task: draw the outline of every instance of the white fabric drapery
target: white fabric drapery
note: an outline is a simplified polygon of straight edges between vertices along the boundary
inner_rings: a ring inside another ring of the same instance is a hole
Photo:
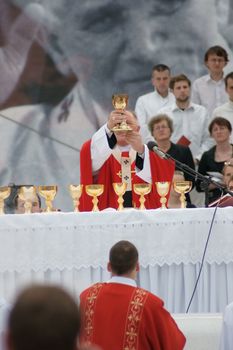
[[[137,247],[139,251],[141,268],[138,279],[139,285],[151,291],[161,297],[165,302],[165,306],[172,312],[185,312],[196,281],[214,209],[196,208],[195,209],[151,210],[143,211],[131,209],[120,212],[116,211],[108,211],[92,213],[61,213],[21,215],[5,215],[0,217],[0,296],[9,301],[17,290],[29,282],[36,281],[62,284],[72,292],[77,295],[85,288],[94,282],[107,280],[109,275],[106,269],[110,247],[119,240],[124,239],[132,241]],[[233,208],[218,208],[216,215],[207,251],[203,270],[198,287],[189,312],[222,312],[226,304],[233,300]]]

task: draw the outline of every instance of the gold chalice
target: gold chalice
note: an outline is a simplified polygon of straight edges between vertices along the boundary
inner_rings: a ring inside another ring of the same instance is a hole
[[[112,97],[112,103],[115,109],[118,110],[122,110],[122,111],[127,107],[128,101],[128,95],[126,94],[114,94]],[[113,132],[118,131],[132,131],[132,128],[125,122],[127,121],[122,121],[121,123],[113,127],[112,130]]]
[[[166,204],[167,200],[166,195],[168,194],[170,186],[170,182],[164,181],[166,182],[155,182],[157,191],[160,197],[161,208],[164,209],[166,209]]]
[[[32,203],[33,201],[36,196],[36,190],[35,186],[21,186],[18,193],[19,198],[23,201],[24,201],[25,214],[31,213],[32,211]]]
[[[187,193],[191,190],[192,186],[192,182],[190,181],[175,181],[173,184],[174,189],[178,194],[179,192],[180,196],[181,208],[186,208],[185,192],[186,193]]]
[[[46,206],[45,212],[51,212],[53,211],[53,207],[52,202],[54,199],[56,195],[57,191],[57,187],[56,185],[52,185],[50,186],[38,186],[38,191],[40,195],[44,198],[45,198]]]
[[[102,184],[93,184],[91,185],[87,185],[85,186],[85,190],[88,195],[93,197],[92,201],[93,205],[92,211],[99,211],[98,204],[98,199],[97,197],[101,195],[104,191],[104,185]]]
[[[151,192],[152,185],[148,183],[138,183],[140,184],[135,184],[133,185],[133,189],[136,194],[140,195],[140,200],[139,198],[140,205],[139,209],[144,210],[142,209],[146,209],[144,204],[146,199],[145,200],[145,195]]]
[[[0,215],[5,213],[4,210],[4,200],[9,196],[11,192],[11,188],[6,186],[2,186],[4,187],[0,187]]]
[[[118,210],[122,210],[124,209],[123,205],[124,201],[123,196],[124,195],[126,191],[127,185],[126,183],[113,183],[113,187],[115,192],[118,196]]]
[[[79,200],[81,196],[83,188],[83,185],[79,184],[81,185],[76,185],[70,184],[69,187],[69,191],[71,196],[73,200],[74,210],[74,212],[79,212]]]

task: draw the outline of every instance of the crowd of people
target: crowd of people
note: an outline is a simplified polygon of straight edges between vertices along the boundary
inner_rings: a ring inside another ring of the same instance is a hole
[[[156,142],[156,147],[165,154],[189,167],[191,171],[184,169],[184,180],[191,181],[193,190],[191,195],[186,195],[188,205],[193,201],[194,206],[208,206],[224,193],[224,189],[229,190],[227,181],[222,172],[225,162],[229,163],[229,171],[233,173],[233,147],[232,142],[233,104],[233,71],[224,76],[224,68],[228,63],[228,52],[222,47],[217,45],[209,48],[206,52],[204,58],[204,63],[209,73],[195,80],[191,89],[191,80],[184,74],[173,76],[169,67],[163,63],[153,66],[151,80],[154,91],[141,96],[137,100],[135,106],[135,112],[125,109],[116,109],[110,113],[107,121],[93,135],[91,139],[83,143],[80,153],[80,181],[84,186],[96,183],[104,184],[104,193],[100,196],[99,208],[104,209],[108,207],[117,208],[117,196],[113,188],[113,183],[126,182],[127,186],[124,196],[124,207],[139,207],[139,197],[133,190],[134,183],[150,183],[152,188],[150,193],[146,195],[146,208],[159,208],[160,200],[156,187],[156,182],[167,181],[171,184],[166,195],[168,199],[173,179],[174,170],[180,169],[177,163],[166,159],[146,145],[151,141]],[[87,211],[92,209],[91,197],[84,192],[81,197],[80,210]],[[113,131],[114,127],[125,121],[132,131]],[[200,197],[201,192],[205,193],[205,201],[199,201]],[[195,169],[200,175],[195,176]]]
[[[104,195],[100,196],[101,208],[112,207],[117,209],[116,197],[112,188],[112,182],[127,182],[127,190],[125,194],[125,206],[138,207],[138,201],[132,190],[134,183],[146,182],[152,184],[152,191],[147,197],[147,208],[156,208],[160,205],[156,199],[156,189],[155,182],[166,181],[173,182],[173,175],[175,167],[181,169],[177,161],[189,167],[184,169],[184,180],[192,182],[192,187],[197,189],[196,196],[198,200],[198,192],[205,192],[205,205],[207,206],[222,196],[223,192],[229,190],[228,183],[222,173],[224,165],[228,161],[230,169],[233,161],[233,146],[231,142],[231,138],[233,115],[229,111],[232,103],[233,77],[233,72],[224,77],[224,68],[228,62],[228,54],[222,46],[212,46],[205,52],[204,63],[210,73],[194,81],[192,90],[190,78],[183,74],[172,76],[169,67],[164,64],[160,64],[153,67],[151,81],[154,88],[153,92],[140,96],[136,102],[135,113],[125,110],[116,110],[111,113],[106,124],[97,131],[88,142],[83,145],[80,156],[80,165],[81,183],[85,184],[98,183],[104,184],[106,190]],[[131,131],[113,132],[114,127],[124,121],[131,127]],[[87,203],[88,197],[84,194],[81,199],[82,203],[81,210],[91,210],[91,205]],[[149,145],[152,140],[156,142],[156,146],[162,155],[152,149]],[[194,195],[192,206],[200,206]],[[187,195],[187,203],[192,205],[189,194]],[[164,159],[168,154],[173,160],[173,168],[171,159]],[[171,186],[166,196],[169,197]],[[149,197],[152,193],[154,201]],[[227,103],[227,93],[230,97]],[[126,198],[131,198],[128,204]],[[198,171],[199,175],[194,171]]]
[[[102,3],[100,12],[94,3],[75,6],[76,1],[69,0],[62,8],[61,2],[42,0],[32,4],[30,0],[1,1],[1,45],[0,57],[3,83],[0,90],[2,142],[1,179],[6,182],[31,183],[31,176],[38,182],[50,183],[56,179],[64,185],[64,179],[69,176],[68,183],[76,183],[77,175],[76,169],[80,150],[80,182],[85,185],[95,183],[104,184],[105,190],[99,199],[100,210],[109,207],[118,208],[117,196],[112,187],[113,182],[123,182],[127,184],[124,200],[124,207],[139,207],[139,196],[132,190],[135,184],[148,183],[152,185],[151,192],[146,195],[146,209],[158,208],[160,204],[156,183],[166,181],[170,184],[166,194],[167,208],[180,208],[180,197],[171,185],[173,181],[192,181],[193,191],[205,192],[205,205],[221,197],[223,191],[213,183],[198,180],[190,174],[196,169],[201,174],[218,180],[228,190],[233,191],[233,139],[232,135],[233,113],[233,71],[225,76],[224,71],[229,61],[229,53],[221,46],[211,46],[204,55],[204,65],[209,73],[191,82],[200,72],[200,57],[195,61],[194,51],[200,53],[203,46],[202,31],[194,25],[191,14],[198,8],[211,9],[211,0],[200,6],[202,0],[190,2],[189,7],[175,1],[147,3],[142,1],[130,12],[127,4],[115,4]],[[108,268],[112,278],[106,283],[99,283],[90,287],[80,295],[80,308],[70,295],[60,288],[49,286],[33,286],[20,293],[13,306],[9,308],[5,346],[6,350],[56,350],[159,349],[184,349],[185,338],[168,311],[164,308],[162,300],[136,285],[139,268],[138,252],[135,246],[127,241],[119,241],[110,250]],[[59,74],[48,73],[45,92],[46,98],[51,90],[50,81],[54,76],[57,83],[62,74],[70,88],[61,92],[58,83],[54,85],[59,99],[50,103],[42,99],[33,99],[38,93],[38,76],[34,85],[20,85],[27,61],[35,41],[39,51],[43,49],[49,62],[53,59],[59,68]],[[112,90],[113,81],[119,91],[127,86],[129,95],[141,95],[148,85],[138,73],[147,69],[155,56],[160,63],[153,66],[151,80],[154,91],[137,98],[134,110],[116,110],[111,112],[106,121],[106,98]],[[169,35],[165,55],[173,57],[176,71],[178,67],[181,74],[174,75],[171,68],[163,62],[162,50],[156,49],[159,43],[154,41],[167,38],[166,33],[159,37],[160,29],[170,17],[173,30]],[[225,312],[223,334],[221,342],[223,349],[232,348],[231,305]],[[18,193],[18,186],[12,186],[12,192],[7,204],[10,213],[21,213],[25,212],[24,203]],[[217,19],[207,31],[211,32],[220,44],[226,44],[225,37],[232,44],[232,33],[223,30],[224,37],[217,35]],[[190,40],[185,40],[186,31],[180,28],[180,18],[189,18],[188,27],[193,27],[197,46]],[[27,100],[21,105],[12,102],[17,83],[21,86],[21,93],[30,92],[32,100]],[[80,202],[80,210],[92,210],[91,198],[84,193]],[[41,212],[41,202],[38,195],[32,198],[34,212]],[[145,10],[145,26],[139,26],[136,11]],[[170,156],[189,167],[192,171],[180,171],[178,165],[166,156]],[[127,123],[131,131],[112,131],[123,121]],[[188,60],[191,76],[182,73],[180,69]],[[182,56],[174,55],[173,46],[174,41]],[[193,207],[191,196],[186,195],[187,207]],[[75,23],[78,27],[73,36],[73,27],[66,22]],[[198,12],[199,21],[206,24],[202,13]],[[124,34],[123,28],[128,28],[129,37]],[[114,45],[109,48],[113,36],[108,33],[114,34]],[[148,26],[148,21],[154,22],[153,26]],[[9,12],[13,8],[18,14]],[[179,34],[182,40],[175,40]],[[85,141],[92,133],[91,140]],[[67,201],[63,195],[63,205]],[[26,161],[22,163],[22,154]],[[100,88],[99,81],[104,82]]]

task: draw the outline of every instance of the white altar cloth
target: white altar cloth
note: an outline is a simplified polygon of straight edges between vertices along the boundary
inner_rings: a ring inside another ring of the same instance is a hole
[[[138,281],[141,287],[148,289],[162,298],[165,302],[166,307],[172,312],[185,312],[193,290],[199,269],[214,209],[197,208],[193,209],[153,210],[142,211],[131,209],[120,212],[114,211],[109,211],[90,213],[61,213],[21,215],[5,215],[0,217],[0,296],[10,302],[15,292],[22,286],[30,282],[53,282],[64,285],[77,295],[85,288],[94,282],[107,280],[109,276],[106,267],[110,247],[119,240],[124,239],[132,241],[139,250],[141,268]],[[233,208],[218,208],[215,219],[212,232],[206,254],[204,266],[200,281],[190,309],[191,312],[222,312],[225,306],[233,300]]]

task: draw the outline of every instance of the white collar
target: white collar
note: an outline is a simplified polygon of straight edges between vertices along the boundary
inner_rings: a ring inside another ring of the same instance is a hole
[[[123,284],[135,287],[137,286],[136,281],[130,278],[119,276],[112,276],[110,280],[106,282],[109,283],[116,283]]]

